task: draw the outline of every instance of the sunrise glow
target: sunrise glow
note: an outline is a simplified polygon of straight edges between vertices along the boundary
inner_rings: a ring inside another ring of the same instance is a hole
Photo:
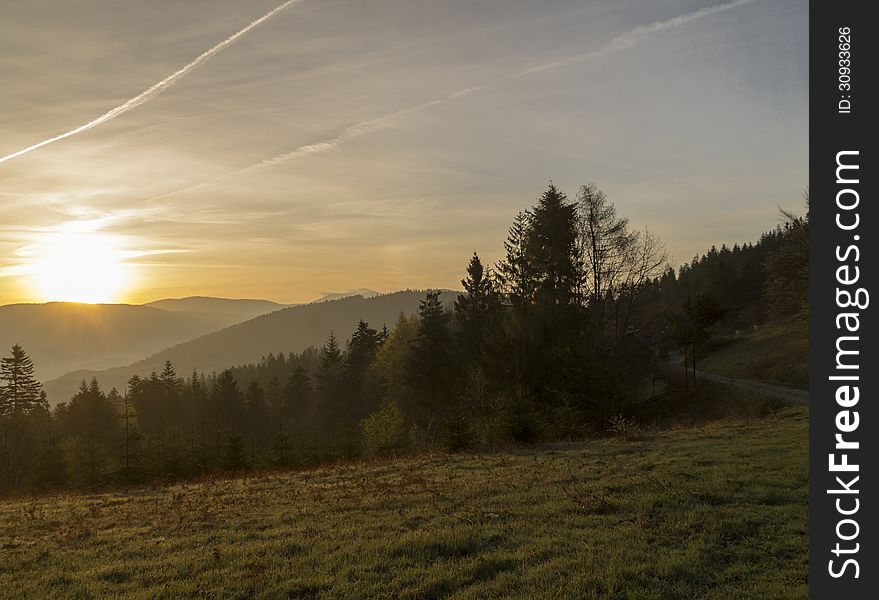
[[[90,303],[106,303],[118,301],[119,297],[127,288],[131,280],[130,266],[124,262],[125,255],[112,235],[91,231],[77,231],[71,228],[62,228],[37,242],[31,249],[32,256],[27,270],[35,291],[42,301],[60,301]]]

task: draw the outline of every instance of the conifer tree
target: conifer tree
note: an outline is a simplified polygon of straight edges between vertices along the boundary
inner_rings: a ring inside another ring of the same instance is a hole
[[[566,196],[551,183],[548,189],[542,194],[532,212],[531,226],[528,231],[527,249],[530,267],[533,271],[537,282],[537,301],[544,306],[555,307],[569,305],[576,300],[579,277],[578,259],[576,249],[576,218],[575,205],[568,202]]]
[[[225,431],[236,432],[242,428],[244,413],[243,395],[239,389],[237,382],[231,369],[225,369],[217,378],[213,393],[213,401],[218,411],[219,419],[218,425]]]
[[[45,398],[42,394],[42,385],[35,379],[33,362],[20,345],[16,344],[11,348],[11,356],[3,357],[0,361],[0,416],[20,414],[26,414],[41,407],[48,408]]]
[[[467,355],[468,361],[478,359],[486,335],[496,324],[500,311],[500,296],[496,289],[489,270],[484,268],[475,251],[467,267],[467,275],[461,282],[464,288],[465,293],[458,296],[455,302],[455,314],[457,318],[463,343],[463,350]]]
[[[420,394],[420,401],[423,406],[434,411],[441,411],[454,392],[455,381],[449,316],[439,298],[441,292],[429,291],[419,305],[419,322],[417,335],[412,345],[412,353],[408,370],[410,382]]]
[[[533,216],[530,211],[517,213],[512,225],[509,230],[507,239],[504,244],[506,254],[504,260],[499,263],[497,269],[506,295],[511,305],[518,307],[530,305],[533,300],[536,284],[528,254],[528,241]]]

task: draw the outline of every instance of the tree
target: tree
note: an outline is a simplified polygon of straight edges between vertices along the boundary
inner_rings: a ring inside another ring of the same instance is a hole
[[[94,377],[88,385],[83,379],[78,391],[71,400],[64,414],[64,420],[61,424],[61,428],[70,441],[69,447],[73,455],[78,478],[90,485],[95,485],[106,472],[109,466],[109,458],[119,438],[121,424],[119,418],[118,409],[102,391]]]
[[[603,322],[604,303],[613,290],[623,266],[627,250],[632,241],[628,229],[628,219],[617,217],[616,208],[607,198],[606,194],[592,183],[580,187],[577,199],[577,210],[578,244],[584,268],[584,279],[585,291],[591,305],[598,311],[601,322]]]
[[[48,410],[48,404],[45,397],[42,393],[42,385],[35,379],[33,362],[20,345],[16,344],[11,348],[11,356],[2,358],[0,362],[0,416],[8,416],[16,414],[27,414],[36,409]]]
[[[343,358],[335,334],[331,331],[327,341],[321,349],[319,356],[316,391],[317,409],[319,413],[324,427],[327,431],[331,431],[339,425],[342,417],[340,408],[344,367]]]
[[[213,394],[213,401],[218,411],[219,419],[219,425],[227,432],[237,432],[243,427],[244,407],[243,396],[231,369],[226,369],[220,373],[215,384]]]
[[[290,375],[284,390],[284,408],[283,413],[284,421],[296,420],[300,422],[305,421],[312,411],[315,393],[309,376],[306,371],[302,366],[297,366]]]
[[[533,302],[536,285],[528,254],[528,247],[529,233],[533,217],[530,211],[517,213],[504,244],[506,255],[496,268],[505,293],[510,304],[515,307],[528,306]]]
[[[697,295],[695,299],[688,297],[679,311],[669,316],[672,326],[672,335],[680,343],[684,350],[685,384],[687,381],[690,361],[692,365],[694,387],[696,383],[696,371],[697,347],[710,339],[712,328],[723,315],[723,310],[710,292]]]
[[[617,339],[627,332],[638,298],[654,278],[659,277],[668,266],[668,257],[658,237],[645,228],[644,233],[630,231],[628,219],[617,216],[616,207],[593,182],[580,187],[577,199],[577,244],[581,266],[580,295],[591,307],[595,325],[602,333],[606,325]],[[613,310],[608,317],[608,308]]]
[[[464,351],[470,359],[478,359],[483,343],[488,332],[496,326],[501,307],[500,298],[489,270],[484,268],[475,251],[467,267],[467,275],[461,282],[464,288],[465,293],[458,296],[455,302],[455,313],[458,323]]]
[[[268,431],[269,419],[269,414],[265,398],[265,392],[258,382],[252,381],[245,390],[244,399],[245,413],[248,432],[250,439],[251,453],[252,463],[254,459],[256,440],[263,438]]]
[[[766,274],[765,295],[770,313],[777,317],[795,314],[808,309],[809,281],[809,228],[808,213],[803,218],[782,210],[782,214],[786,220],[781,233],[781,242],[779,247],[768,253],[764,262]]]
[[[579,277],[578,257],[576,250],[576,208],[554,184],[550,183],[548,189],[542,194],[532,212],[531,226],[528,232],[528,243],[527,247],[530,267],[536,277],[537,285],[537,302],[547,307],[567,306],[576,300]]]
[[[419,394],[420,403],[430,411],[440,411],[453,394],[455,382],[455,371],[448,314],[439,298],[441,292],[429,291],[419,305],[419,322],[417,335],[412,344],[412,353],[408,367],[409,379],[412,385]]]
[[[245,468],[247,464],[244,448],[241,436],[237,435],[233,435],[228,437],[223,456],[223,467],[233,472],[237,472]]]
[[[369,413],[377,392],[373,388],[367,375],[380,344],[380,334],[364,321],[360,320],[348,343],[344,361],[344,392],[347,400],[343,409],[346,422],[358,422]]]

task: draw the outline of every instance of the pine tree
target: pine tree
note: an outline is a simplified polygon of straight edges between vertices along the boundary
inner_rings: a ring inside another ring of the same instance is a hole
[[[533,301],[536,285],[528,254],[528,242],[533,216],[530,211],[517,213],[509,232],[507,239],[504,243],[506,254],[505,259],[498,264],[497,269],[506,295],[513,306],[528,306]]]
[[[454,393],[455,378],[451,334],[449,327],[449,316],[439,298],[440,292],[426,292],[426,298],[420,302],[418,332],[413,344],[408,372],[411,384],[420,394],[421,405],[430,410],[441,411]]]
[[[266,405],[265,392],[258,382],[252,381],[248,386],[245,392],[245,411],[248,428],[252,444],[255,439],[264,436],[268,428],[268,423],[269,413]]]
[[[541,196],[532,212],[531,226],[528,232],[528,242],[527,249],[531,268],[534,272],[537,282],[537,301],[545,306],[553,307],[569,305],[576,300],[579,277],[578,259],[576,249],[576,206],[568,202],[566,196],[551,183]]]
[[[311,384],[310,378],[305,370],[302,366],[297,366],[293,371],[288,379],[284,392],[284,414],[285,420],[295,419],[301,420],[310,413],[314,399],[314,390]]]
[[[342,381],[344,364],[342,354],[335,334],[331,331],[327,341],[321,349],[319,356],[316,391],[317,409],[322,419],[324,427],[329,431],[336,428],[342,417],[340,409]]]
[[[468,361],[478,359],[486,335],[495,325],[500,312],[500,297],[496,289],[489,270],[484,268],[475,251],[467,267],[467,276],[461,282],[466,292],[458,296],[455,302],[455,313],[459,325],[463,348]]]
[[[219,421],[218,425],[226,431],[238,431],[242,429],[244,410],[243,396],[231,369],[225,369],[217,378],[213,393],[213,401],[218,411]]]
[[[16,344],[12,347],[11,356],[0,359],[0,416],[6,416],[18,414],[26,414],[47,404],[42,393],[42,386],[36,379],[34,375],[34,365],[30,358],[20,345]]]

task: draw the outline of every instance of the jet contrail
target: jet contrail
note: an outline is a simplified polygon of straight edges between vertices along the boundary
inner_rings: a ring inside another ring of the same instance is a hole
[[[422,111],[434,106],[450,102],[482,90],[482,87],[472,87],[459,90],[441,98],[406,108],[378,117],[357,123],[346,128],[338,135],[328,140],[303,146],[296,149],[259,162],[232,174],[245,173],[312,155],[332,150],[350,140],[380,128],[386,123],[396,118],[409,114]]]
[[[515,79],[546,70],[563,67],[628,49],[637,44],[646,36],[653,33],[678,27],[703,17],[729,10],[757,0],[734,0],[726,3],[706,7],[665,20],[634,28],[612,39],[609,43],[595,51],[561,59],[512,74],[508,79]],[[252,165],[228,175],[245,173],[258,169],[332,150],[351,138],[360,136],[380,127],[387,121],[409,113],[423,110],[436,105],[456,100],[469,94],[487,89],[484,85],[457,91],[446,97],[395,112],[350,126],[337,136],[327,141],[307,145]]]
[[[217,176],[189,186],[147,198],[147,202],[156,200],[202,188],[210,184],[233,176],[245,174],[265,168],[333,150],[351,140],[381,128],[394,119],[405,115],[422,111],[438,105],[447,103],[484,89],[478,86],[459,90],[440,98],[417,105],[405,108],[377,117],[359,122],[349,126],[331,138],[301,146],[289,151],[236,170],[229,171]]]
[[[586,53],[568,57],[526,69],[511,76],[511,78],[517,78],[594,59],[599,58],[625,50],[639,43],[643,37],[653,33],[679,27],[692,21],[714,14],[726,11],[757,0],[734,0],[730,2],[706,7],[665,20],[637,27],[621,35],[614,38],[604,46],[596,50]]]
[[[233,34],[200,55],[192,61],[172,74],[136,96],[98,117],[74,129],[47,139],[8,155],[0,157],[0,164],[42,147],[86,131],[112,119],[148,101],[159,94],[195,69],[232,44],[258,26],[300,0],[287,0],[287,1],[268,12],[239,31]]]
[[[249,173],[253,171],[333,150],[351,139],[380,128],[394,118],[456,100],[474,93],[490,89],[488,84],[459,90],[445,97],[407,108],[349,126],[336,136],[320,142],[309,144],[250,165],[186,187],[148,198],[149,201],[163,198],[198,189],[231,176]],[[742,5],[753,3],[758,0],[733,0],[726,3],[705,7],[665,20],[634,28],[614,38],[604,46],[590,52],[563,58],[508,75],[507,79],[512,80],[531,75],[544,71],[563,67],[598,58],[628,49],[636,45],[650,34],[679,27],[700,18],[732,9]]]

